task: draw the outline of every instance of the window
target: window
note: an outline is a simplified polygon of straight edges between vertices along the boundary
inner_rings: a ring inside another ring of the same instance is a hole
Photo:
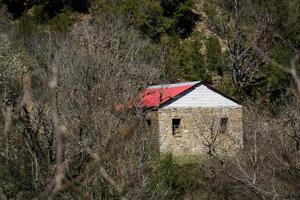
[[[172,134],[175,136],[180,136],[181,135],[180,132],[180,123],[181,119],[175,118],[177,119],[172,119]]]
[[[222,134],[226,133],[227,128],[228,124],[228,118],[226,117],[224,117],[220,119],[220,133]]]
[[[152,125],[151,119],[147,119],[146,122],[149,127]]]

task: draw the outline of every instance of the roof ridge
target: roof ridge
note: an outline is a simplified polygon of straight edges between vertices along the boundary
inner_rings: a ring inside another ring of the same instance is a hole
[[[194,85],[199,83],[202,81],[189,81],[191,82],[186,82],[172,83],[166,84],[152,85],[147,87],[148,89],[155,88],[167,88],[178,87],[188,85]]]

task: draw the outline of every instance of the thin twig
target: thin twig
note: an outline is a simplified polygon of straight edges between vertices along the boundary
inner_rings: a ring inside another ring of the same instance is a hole
[[[1,186],[0,188],[0,199],[3,200],[7,200],[7,198],[4,194]]]
[[[6,145],[5,151],[7,159],[8,158],[9,148],[9,133],[11,128],[12,122],[12,109],[13,108],[10,107],[6,108],[6,111],[3,111],[4,118],[5,122],[4,132]]]
[[[56,173],[54,179],[54,185],[53,189],[50,194],[51,197],[56,193],[64,188],[63,185],[63,181],[65,177],[65,172],[63,163],[64,149],[65,144],[64,140],[64,136],[66,132],[66,130],[65,126],[61,125],[60,124],[57,109],[56,92],[56,88],[58,84],[58,66],[54,64],[53,66],[52,64],[52,78],[49,82],[50,93],[51,97],[51,111],[53,123],[56,135]]]
[[[91,156],[91,157],[95,159],[96,162],[99,169],[99,171],[101,175],[115,190],[119,193],[120,197],[121,200],[127,200],[127,199],[123,194],[123,190],[117,183],[107,172],[105,168],[101,165],[101,161],[99,156],[91,151],[91,149],[87,149],[87,151]]]

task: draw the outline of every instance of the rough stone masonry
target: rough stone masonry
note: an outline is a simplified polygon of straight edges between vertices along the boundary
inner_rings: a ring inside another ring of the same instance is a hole
[[[160,153],[166,153],[170,152],[176,155],[190,155],[211,154],[213,153],[230,155],[234,154],[237,150],[243,147],[243,112],[242,107],[216,107],[212,108],[208,107],[194,107],[188,108],[162,108],[148,114],[148,120],[151,120],[151,130],[154,137],[156,138]]]

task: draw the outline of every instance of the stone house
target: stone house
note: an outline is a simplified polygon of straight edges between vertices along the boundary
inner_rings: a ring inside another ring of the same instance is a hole
[[[150,86],[143,91],[141,97],[141,105],[149,111],[146,118],[147,124],[158,144],[160,153],[165,153],[170,152],[176,155],[188,155],[211,154],[215,153],[231,155],[243,146],[243,112],[242,107],[239,103],[208,85],[199,81],[189,82],[173,84]]]

